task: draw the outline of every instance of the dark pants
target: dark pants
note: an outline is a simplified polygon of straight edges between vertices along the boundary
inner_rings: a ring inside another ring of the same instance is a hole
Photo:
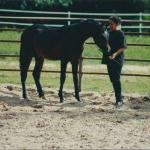
[[[116,100],[116,102],[122,101],[121,89],[121,85],[120,76],[122,68],[122,65],[118,63],[113,60],[109,60],[107,63],[107,66],[109,77],[112,83],[114,89]]]

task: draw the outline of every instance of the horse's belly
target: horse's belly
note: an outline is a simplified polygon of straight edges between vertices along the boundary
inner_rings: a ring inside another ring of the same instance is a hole
[[[44,56],[48,59],[53,60],[60,60],[61,58],[60,50],[58,49],[53,49],[49,50],[47,54]]]

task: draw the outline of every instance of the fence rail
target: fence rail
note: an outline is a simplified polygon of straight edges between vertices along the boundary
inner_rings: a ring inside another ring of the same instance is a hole
[[[150,17],[150,14],[148,13],[141,13],[143,12],[135,13],[91,13],[73,12],[69,12],[71,11],[65,12],[57,12],[39,11],[30,11],[18,10],[4,9],[0,9],[0,14],[5,14],[5,16],[0,15],[0,19],[2,19],[6,21],[1,21],[0,24],[22,26],[26,26],[31,25],[31,23],[32,21],[32,23],[36,20],[41,21],[39,20],[50,21],[65,21],[65,24],[70,24],[71,22],[72,21],[77,20],[81,20],[86,18],[90,18],[104,22],[106,22],[109,20],[107,19],[103,19],[105,18],[113,15],[117,15],[123,17],[123,23],[131,23],[135,24],[136,23],[138,25],[124,25],[123,28],[126,29],[138,29],[140,33],[145,29],[150,29],[150,20],[147,20],[144,18],[149,17]],[[65,25],[60,23],[52,25],[48,24],[46,25],[52,26],[56,26],[58,27],[63,25]],[[16,20],[27,22],[30,22],[30,23],[14,22],[14,18]],[[131,20],[127,19],[124,19],[128,17],[132,18]],[[44,17],[40,17],[37,15],[44,15]],[[11,13],[12,16],[10,16],[6,13]],[[22,17],[23,14],[25,16],[23,17]],[[34,15],[32,18],[31,15]],[[45,15],[47,16],[49,17],[45,17]],[[15,17],[16,13],[17,15],[17,18],[16,15]],[[20,16],[18,16],[18,15],[22,15]]]
[[[139,33],[141,32],[123,32],[127,35],[140,35],[149,36],[150,34],[150,32],[145,32]],[[0,31],[6,31],[19,32],[23,32],[25,29],[9,28],[0,28]]]
[[[23,17],[9,16],[0,16],[0,19],[11,19],[28,21],[35,20],[42,20],[44,21],[49,20],[47,21],[56,20],[61,20],[74,21],[83,20],[87,19],[87,17],[85,18],[81,17],[83,18],[73,18],[59,17]],[[127,20],[123,19],[122,22],[133,23],[146,23],[150,24],[150,20],[133,20],[125,19]],[[107,22],[110,20],[106,19],[98,19],[94,18],[95,20],[103,22]]]
[[[14,57],[18,58],[19,56],[20,55],[12,54],[0,54],[0,57],[5,57],[16,58]],[[150,62],[150,59],[125,59],[125,61],[136,61],[139,62],[137,61],[142,62]],[[100,60],[103,58],[99,57],[81,57],[81,59],[82,59],[89,60],[87,59],[94,60]]]
[[[140,44],[132,43],[127,43],[127,46],[150,46],[150,44],[144,44],[140,43],[142,44],[138,43]],[[20,43],[20,41],[18,40],[0,40],[0,42],[7,43]],[[94,44],[96,43],[90,42],[85,43],[88,44]]]
[[[92,75],[108,75],[108,73],[102,72],[87,72],[81,71],[83,72],[78,72],[78,74],[81,73],[81,74]],[[145,77],[150,77],[150,74],[126,74],[124,73],[120,75],[125,76],[130,76]],[[0,71],[13,72],[18,72],[21,70],[19,69],[0,69]],[[43,70],[40,72],[49,73],[60,73],[60,71],[52,70],[53,71],[47,70]],[[65,73],[72,73],[72,71],[68,71]],[[28,72],[33,72],[33,70],[28,70]]]

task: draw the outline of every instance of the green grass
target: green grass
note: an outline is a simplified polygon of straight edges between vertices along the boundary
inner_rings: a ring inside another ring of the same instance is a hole
[[[82,79],[82,90],[85,91],[113,91],[112,86],[109,80],[108,76],[94,75],[84,75]],[[122,80],[123,92],[126,93],[136,93],[149,94],[150,96],[150,88],[149,84],[150,82],[150,78],[143,77],[124,77],[123,75]],[[146,59],[150,59],[150,47],[133,47],[129,46],[125,51],[125,57],[128,58]],[[47,86],[49,87],[58,89],[59,87],[59,74],[43,73],[42,72],[41,78],[41,82],[44,87]],[[20,86],[20,79],[19,72],[0,72],[0,83],[6,83],[19,84]],[[0,54],[19,54],[20,43],[0,43]],[[18,59],[19,58],[0,58],[0,68],[19,68]],[[100,57],[101,53],[98,51],[98,47],[96,45],[86,44],[84,45],[85,49],[83,53],[83,56],[90,57]],[[0,39],[15,40],[20,40],[20,37],[21,33],[19,32],[0,32]],[[127,36],[127,43],[149,43],[149,37],[144,36],[140,37],[136,36]],[[65,86],[66,89],[73,89],[72,75],[68,74]],[[93,65],[100,64],[100,60],[98,61],[88,60],[84,60],[84,65]],[[46,65],[53,64],[56,66],[55,69],[59,70],[59,61],[46,61]],[[27,81],[27,85],[32,85],[35,83],[30,72]],[[126,64],[143,65],[150,65],[150,63],[129,62],[125,62]],[[91,42],[91,39],[87,40]],[[52,68],[46,68],[49,70]],[[89,71],[91,70],[87,70],[85,71]]]
[[[139,59],[150,59],[150,47],[144,46],[146,47],[140,46],[128,46],[126,50],[125,51],[125,58],[128,59],[134,59],[132,58]],[[96,45],[86,44],[85,43],[85,47],[84,56],[91,57],[101,57],[102,55],[103,54],[98,51],[98,47]],[[149,40],[150,40],[148,36],[144,36],[140,37],[136,36],[126,36],[127,40],[127,43],[132,43],[139,44],[137,43],[149,44]],[[149,65],[150,63],[144,62],[145,63],[137,62],[126,62],[124,63],[131,64],[136,64],[141,65],[139,64],[143,65],[144,64]],[[93,62],[95,64],[93,60],[88,62],[90,62],[90,64]]]
[[[21,43],[0,43],[0,54],[19,54],[20,44]],[[0,32],[0,39],[3,40],[1,39],[6,40],[20,40],[21,33],[19,32],[12,32],[8,31],[10,32],[4,31],[6,32]]]
[[[128,46],[128,47],[125,51],[125,57],[128,58],[137,58],[146,59],[150,59],[150,47],[144,47],[138,46],[134,47],[132,46]],[[19,54],[20,44],[21,43],[0,43],[0,54]],[[83,55],[87,57],[97,57],[101,56],[101,54],[98,50],[98,47],[96,45],[90,44],[85,44],[84,47],[85,48],[84,51]],[[7,31],[3,32],[0,32],[0,39],[15,40],[20,40],[21,33],[20,32],[16,32]],[[126,36],[127,40],[127,43],[142,43],[149,44],[149,37],[147,36],[141,36],[143,37],[135,36]],[[89,41],[93,40],[91,39],[87,40]]]
[[[82,91],[97,91],[102,92],[109,91],[107,92],[113,91],[113,89],[110,81],[109,80],[108,76],[94,75],[84,75],[82,79]],[[150,95],[150,88],[149,84],[150,82],[150,78],[132,77],[126,77],[122,76],[122,83],[123,93],[137,93],[141,94]],[[47,73],[42,73],[41,76],[41,82],[44,88],[45,87],[50,87],[54,89],[59,89],[59,74]],[[0,72],[0,83],[15,84],[21,85],[20,83],[20,79],[19,72],[9,73],[11,72]],[[71,74],[67,74],[66,83],[65,81],[64,89],[68,89],[73,90],[74,88]],[[35,85],[34,82],[33,78],[31,73],[28,73],[27,84],[27,86]]]

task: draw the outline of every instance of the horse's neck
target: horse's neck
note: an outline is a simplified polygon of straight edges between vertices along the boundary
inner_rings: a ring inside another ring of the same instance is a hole
[[[82,32],[82,33],[84,41],[91,37],[93,37],[93,33],[90,28],[88,29],[84,29],[83,27]]]
[[[95,29],[96,31],[97,25],[93,22],[85,22],[87,23],[83,24],[81,28],[82,28],[82,29],[85,33],[87,37],[87,38],[92,37],[95,33]]]
[[[82,23],[76,23],[78,24],[73,24],[68,26],[64,26],[58,29],[60,37],[63,37],[63,39],[65,35],[65,37],[69,36],[70,38],[70,36],[74,37],[74,39],[78,41],[80,40],[80,42],[84,42],[85,41],[89,38],[93,36],[93,31],[92,33],[93,28],[88,24]]]

